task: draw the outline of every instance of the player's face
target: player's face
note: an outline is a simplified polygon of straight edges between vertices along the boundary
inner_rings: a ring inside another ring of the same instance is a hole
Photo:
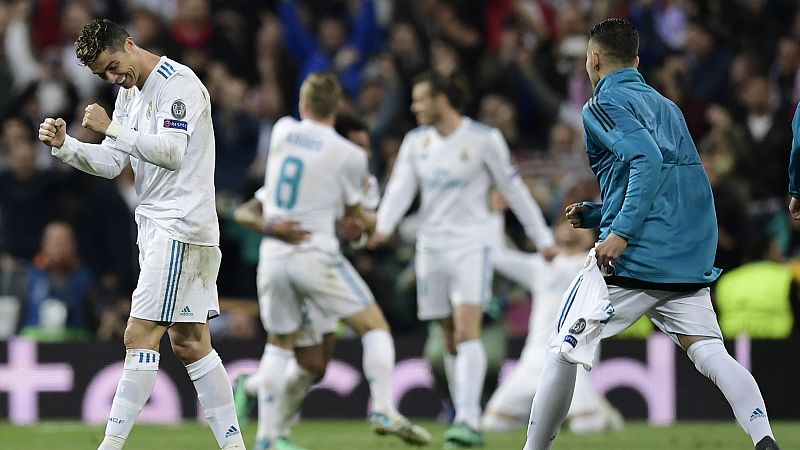
[[[413,86],[412,93],[412,99],[411,110],[420,126],[431,125],[436,123],[439,119],[440,115],[437,109],[434,96],[432,95],[430,82],[421,82]]]
[[[89,67],[92,71],[106,82],[110,84],[117,84],[124,88],[129,89],[136,85],[138,74],[135,68],[133,57],[126,42],[125,49],[116,51],[108,50],[103,51]]]

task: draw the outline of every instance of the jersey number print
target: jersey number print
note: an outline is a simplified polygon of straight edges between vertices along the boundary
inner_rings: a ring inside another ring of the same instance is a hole
[[[276,188],[276,205],[281,208],[286,209],[292,209],[296,204],[298,191],[303,171],[303,161],[297,157],[289,156],[283,162],[281,166],[280,173]]]

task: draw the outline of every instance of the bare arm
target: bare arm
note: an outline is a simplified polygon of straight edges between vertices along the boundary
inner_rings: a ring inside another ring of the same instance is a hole
[[[252,198],[240,206],[234,211],[234,220],[240,225],[245,228],[267,236],[275,238],[291,244],[298,244],[304,241],[310,233],[308,231],[300,227],[300,224],[294,221],[277,221],[267,220],[263,217],[262,206],[261,202],[257,198]]]

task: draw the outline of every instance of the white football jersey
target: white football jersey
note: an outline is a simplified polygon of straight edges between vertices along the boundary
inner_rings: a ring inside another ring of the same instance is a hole
[[[93,174],[110,178],[117,176],[129,159],[135,175],[135,186],[139,201],[135,214],[149,218],[172,238],[181,242],[206,246],[219,246],[219,228],[215,203],[214,173],[215,163],[215,144],[211,113],[210,96],[200,80],[190,68],[162,56],[140,90],[136,87],[119,90],[111,119],[122,127],[116,139],[108,137],[99,145],[87,144],[68,136],[60,149],[53,149],[53,154],[76,168]]]
[[[272,133],[264,186],[256,192],[256,198],[261,202],[264,218],[268,220],[293,220],[310,233],[307,239],[299,245],[291,245],[277,239],[266,237],[261,242],[261,257],[275,256],[296,250],[313,249],[329,252],[339,252],[339,243],[335,230],[335,222],[339,212],[346,206],[353,206],[361,203],[364,194],[363,181],[367,174],[367,160],[365,151],[336,133],[332,127],[310,120],[298,121],[290,117],[284,117],[275,124]]]
[[[488,198],[490,188],[495,185],[499,188],[509,205],[538,247],[543,248],[553,245],[554,239],[542,216],[541,212],[511,162],[509,150],[499,130],[464,117],[458,128],[444,138],[431,126],[419,127],[406,135],[402,144],[389,182],[378,210],[376,230],[384,234],[391,234],[408,209],[418,189],[421,193],[420,226],[417,245],[428,249],[446,249],[459,245],[488,243],[491,234]]]

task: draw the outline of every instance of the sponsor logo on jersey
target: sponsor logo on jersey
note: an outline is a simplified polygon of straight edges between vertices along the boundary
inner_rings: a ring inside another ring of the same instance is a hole
[[[582,318],[579,318],[572,326],[569,330],[569,332],[576,335],[580,334],[585,330],[586,326],[586,320]]]
[[[188,123],[184,121],[177,120],[165,119],[163,123],[163,127],[166,128],[180,129],[181,130],[188,131]]]
[[[181,100],[177,100],[172,103],[171,109],[171,113],[173,117],[177,119],[181,119],[185,118],[186,114],[186,106]]]

